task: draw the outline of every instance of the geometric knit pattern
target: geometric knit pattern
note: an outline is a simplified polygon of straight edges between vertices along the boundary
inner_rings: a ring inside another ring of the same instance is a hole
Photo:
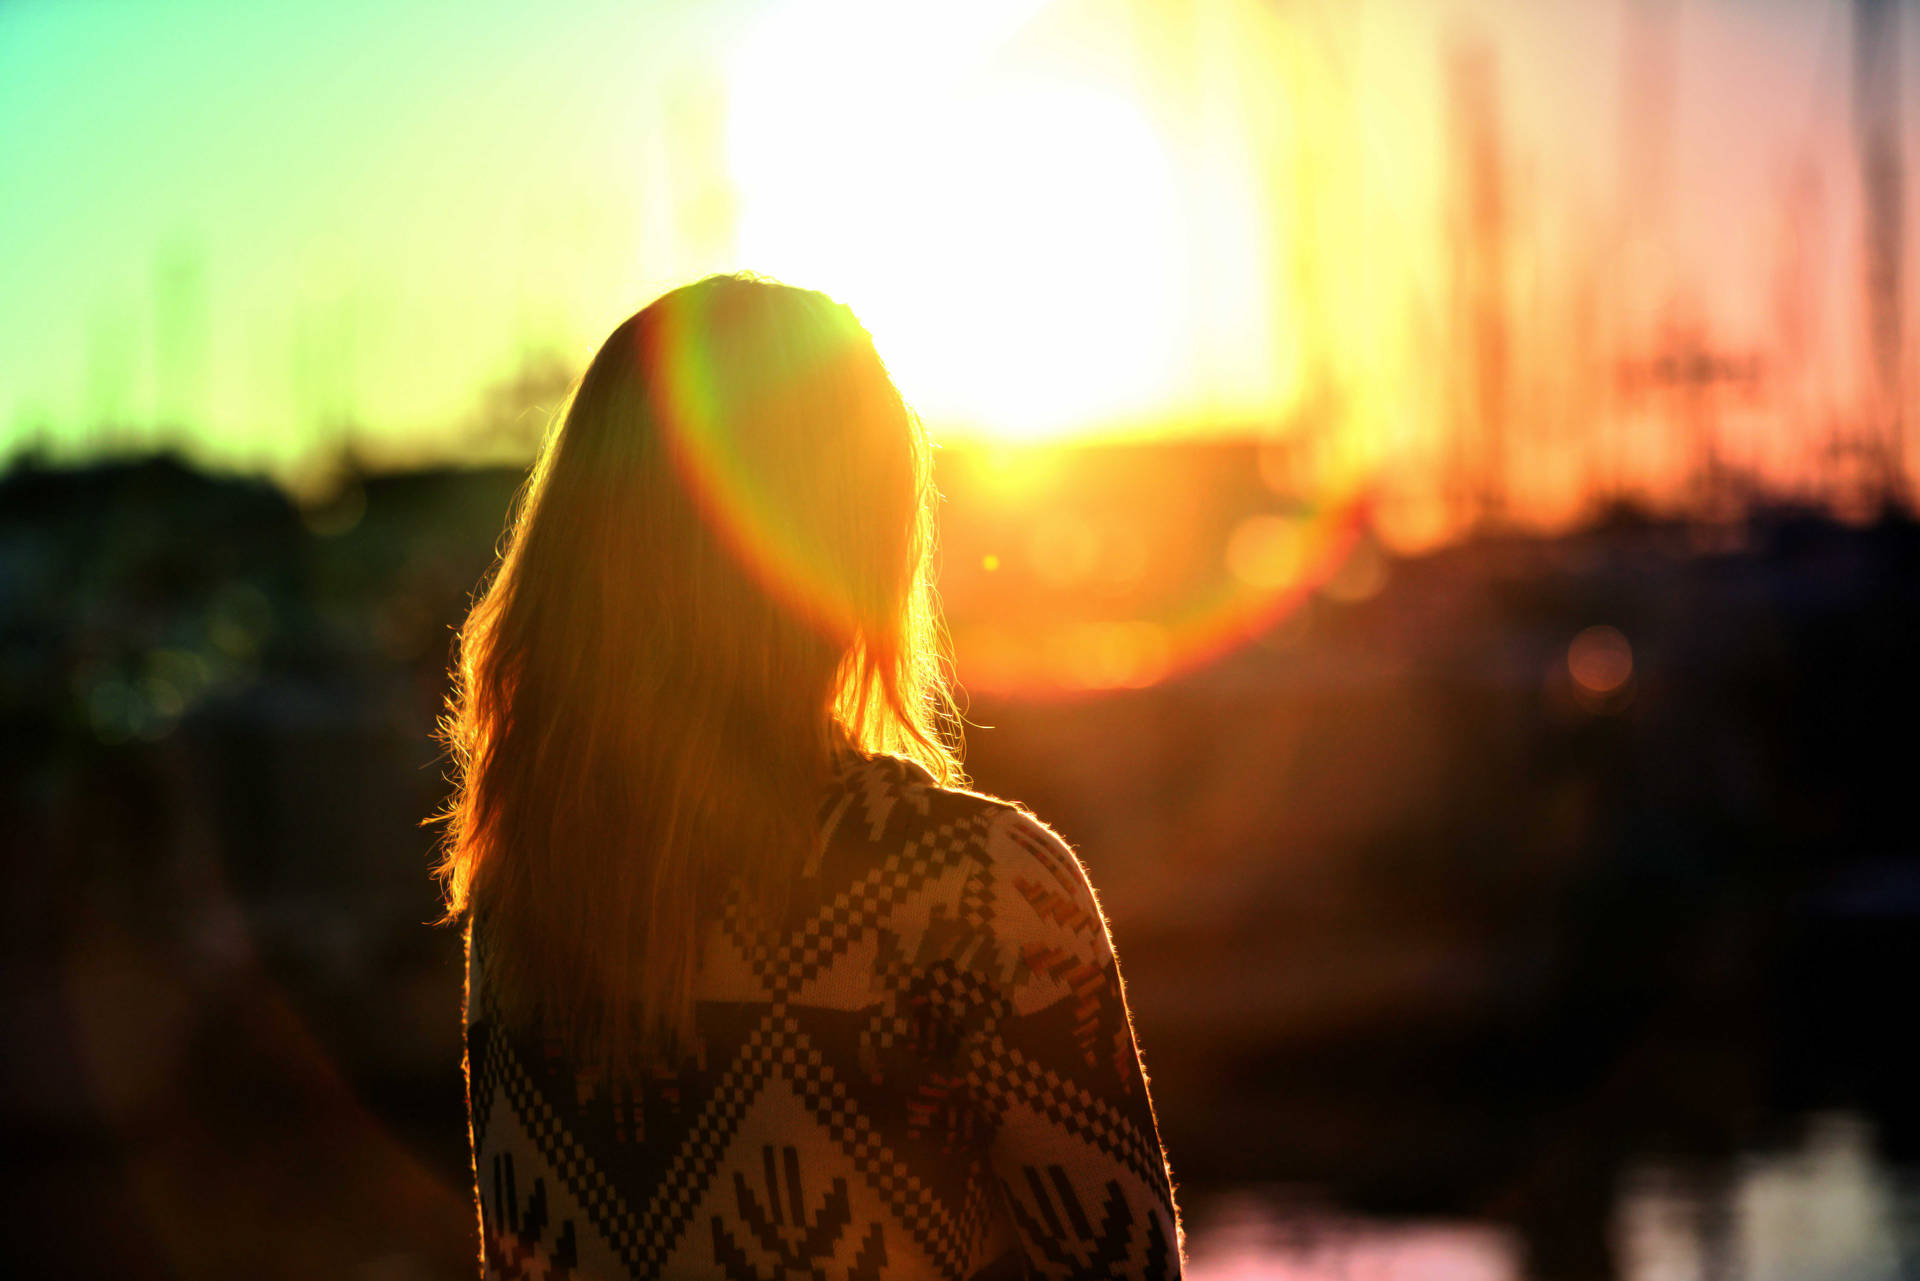
[[[935,784],[919,766],[897,758],[845,756],[822,804],[818,839],[780,929],[750,928],[736,893],[708,927],[696,980],[696,1053],[683,1069],[617,1081],[576,1069],[557,1048],[503,1027],[487,989],[484,927],[470,939],[466,1030],[468,1098],[485,1277],[877,1281],[905,1278],[1175,1278],[1181,1273],[1181,1236],[1170,1182],[1105,922],[1078,859],[1057,836],[1018,806]]]

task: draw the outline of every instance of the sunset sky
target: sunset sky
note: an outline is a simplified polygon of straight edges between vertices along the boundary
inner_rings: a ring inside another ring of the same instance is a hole
[[[334,447],[349,423],[365,453],[394,460],[457,455],[485,391],[537,351],[578,366],[612,324],[671,284],[714,270],[751,268],[836,294],[863,315],[910,399],[945,438],[1047,439],[1116,431],[1248,431],[1285,415],[1314,378],[1336,381],[1375,454],[1430,440],[1447,318],[1451,52],[1480,42],[1496,72],[1508,220],[1507,277],[1523,403],[1565,404],[1581,395],[1582,313],[1629,334],[1660,304],[1732,349],[1773,351],[1780,343],[1783,272],[1799,270],[1814,334],[1804,358],[1835,397],[1857,378],[1857,188],[1849,122],[1850,6],[1840,0],[1692,0],[1672,7],[1674,92],[1663,199],[1630,194],[1659,171],[1629,159],[1625,32],[1638,0],[1111,3],[984,0],[964,6],[855,3],[372,4],[60,3],[17,0],[0,7],[0,456],[37,444],[56,457],[175,442],[205,462],[290,475]],[[1909,174],[1920,164],[1920,20],[1905,29]]]

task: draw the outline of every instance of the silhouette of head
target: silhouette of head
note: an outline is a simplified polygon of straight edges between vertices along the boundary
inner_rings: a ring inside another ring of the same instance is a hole
[[[775,910],[812,834],[813,800],[840,747],[908,755],[945,782],[957,778],[956,740],[929,577],[933,496],[926,439],[857,318],[825,295],[748,276],[717,276],[669,292],[618,326],[594,357],[549,436],[512,519],[499,570],[464,625],[458,686],[443,731],[460,768],[443,866],[452,916],[473,908],[504,941],[496,976],[510,1007],[571,1039],[583,1056],[627,1060],[678,1046],[691,1018],[691,977],[701,910],[731,877],[765,910]]]

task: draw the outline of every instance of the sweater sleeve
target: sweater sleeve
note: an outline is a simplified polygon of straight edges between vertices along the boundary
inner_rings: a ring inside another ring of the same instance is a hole
[[[972,1086],[995,1122],[989,1149],[990,1166],[1035,1278],[1175,1278],[1182,1272],[1182,1241],[1172,1188],[1106,922],[1078,858],[1052,831],[1022,811],[1008,809],[989,831],[984,899],[989,905],[999,990],[1005,997],[995,1027],[973,1047]]]

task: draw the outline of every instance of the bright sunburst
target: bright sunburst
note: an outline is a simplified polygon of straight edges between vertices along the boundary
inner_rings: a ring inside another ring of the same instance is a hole
[[[1041,5],[1002,3],[929,17],[908,6],[851,6],[797,20],[774,20],[749,40],[729,70],[729,165],[739,201],[738,261],[800,284],[823,282],[865,319],[908,395],[930,419],[966,432],[1016,440],[1056,439],[1166,416],[1194,403],[1196,376],[1215,369],[1236,344],[1261,349],[1251,366],[1272,392],[1271,304],[1263,299],[1222,317],[1221,292],[1202,277],[1222,260],[1262,290],[1271,279],[1252,192],[1222,188],[1182,159],[1177,119],[1110,65],[1075,68],[1043,53],[1048,31],[1021,30]]]

